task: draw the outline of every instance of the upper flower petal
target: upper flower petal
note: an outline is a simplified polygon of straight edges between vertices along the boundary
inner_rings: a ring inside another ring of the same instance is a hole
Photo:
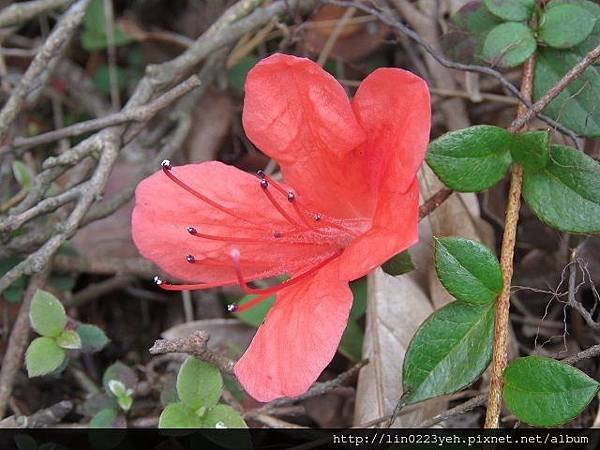
[[[393,192],[388,192],[380,198],[378,204],[371,229],[353,241],[340,257],[340,278],[347,280],[353,280],[359,278],[397,254],[403,251],[418,241],[418,215],[419,195],[417,178],[413,177],[413,182],[405,193]]]
[[[360,85],[352,101],[352,105],[359,122],[366,133],[367,139],[362,147],[365,153],[364,159],[367,163],[367,172],[365,177],[374,188],[382,183],[386,183],[386,190],[404,192],[410,187],[423,160],[429,139],[431,118],[430,95],[426,82],[410,72],[395,68],[380,68],[371,73]]]
[[[352,294],[347,282],[338,280],[338,261],[333,261],[322,269],[313,277],[283,290],[277,294],[276,300],[256,334],[248,349],[235,366],[235,374],[242,385],[251,396],[260,401],[265,402],[281,397],[296,397],[306,392],[334,356],[347,322],[352,302]]]
[[[136,201],[132,216],[132,237],[141,254],[154,262],[172,276],[189,281],[227,284],[237,281],[230,253],[235,248],[240,251],[240,263],[246,279],[253,279],[286,273],[293,274],[312,266],[332,253],[331,245],[324,242],[311,241],[295,232],[294,228],[274,206],[262,190],[257,178],[236,168],[217,162],[206,162],[171,168],[171,173],[183,182],[222,208],[215,207],[182,188],[161,171],[147,178],[138,185],[135,196]],[[185,229],[189,226],[196,228],[198,233],[226,238],[222,240],[193,236]],[[284,196],[274,194],[281,207],[294,214]],[[188,254],[193,256],[195,261],[192,265],[185,259]]]
[[[341,217],[352,216],[357,193],[362,197],[366,191],[355,155],[348,154],[365,140],[365,134],[356,119],[345,91],[333,77],[309,59],[280,54],[275,54],[259,62],[249,73],[246,81],[243,120],[244,129],[250,140],[265,153],[279,162],[286,181],[323,212]]]

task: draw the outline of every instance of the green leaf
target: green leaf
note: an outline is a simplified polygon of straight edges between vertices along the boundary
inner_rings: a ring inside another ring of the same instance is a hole
[[[573,5],[565,4],[548,9],[542,16],[538,32],[542,41],[552,47],[562,49],[573,47],[584,41],[591,33],[596,23],[596,18],[590,15],[588,11],[581,7]]]
[[[181,402],[169,403],[162,412],[159,419],[159,428],[202,428],[203,424],[201,417],[194,413],[196,412]]]
[[[600,89],[600,75],[598,71],[599,65],[597,63],[587,68],[581,75],[574,80],[544,109],[545,113],[566,126],[578,134],[589,137],[596,137],[600,136]],[[534,101],[538,100],[575,65],[590,51],[600,43],[600,5],[586,0],[554,0],[547,6],[547,10],[564,5],[575,5],[585,9],[590,17],[595,18],[596,24],[591,34],[584,42],[575,47],[563,51],[550,48],[541,48],[537,55],[534,79]]]
[[[415,269],[410,253],[406,250],[396,255],[387,261],[381,266],[384,271],[389,275],[396,276],[404,274],[409,272]]]
[[[207,410],[202,419],[202,428],[247,428],[247,425],[237,411],[227,405],[219,404]]]
[[[178,373],[176,386],[178,395],[182,402],[192,409],[197,410],[202,407],[208,408],[216,404],[220,398],[223,386],[222,376],[216,367],[193,357],[189,357],[182,365]]]
[[[527,26],[520,23],[512,22],[508,22],[497,26],[489,32],[484,43],[483,50],[483,58],[492,65],[505,68],[509,68],[517,66],[524,62],[535,51],[537,46],[535,38],[532,32]]]
[[[110,384],[111,380],[115,380],[119,381],[125,385],[126,389],[134,390],[138,382],[138,378],[135,372],[131,368],[118,361],[117,362],[109,366],[105,371],[103,375],[103,387],[107,393],[111,393]]]
[[[230,86],[234,88],[237,92],[242,93],[244,92],[244,86],[247,75],[249,71],[258,61],[258,57],[252,55],[244,57],[234,66],[228,71],[227,76],[228,82]]]
[[[114,428],[118,426],[119,420],[119,414],[117,410],[108,408],[102,410],[92,418],[88,425],[91,428]]]
[[[80,349],[82,345],[81,339],[77,332],[73,330],[63,330],[55,339],[56,344],[60,347],[66,349]]]
[[[484,42],[487,35],[494,27],[502,22],[498,17],[490,13],[483,3],[479,1],[472,1],[467,3],[452,16],[450,26],[447,33],[442,36],[441,43],[444,53],[448,55],[454,60],[468,64],[479,63],[483,62],[481,57]]]
[[[18,450],[38,450],[37,444],[34,438],[29,435],[23,434],[15,434],[13,439]]]
[[[29,315],[32,328],[39,334],[43,336],[54,337],[58,336],[63,330],[66,324],[67,320],[66,314],[63,306],[57,298],[48,292],[38,289],[34,295],[32,301]]]
[[[26,286],[26,282],[27,278],[25,276],[21,276],[16,280],[1,294],[7,302],[12,303],[17,303],[21,301]],[[0,277],[7,273],[8,271],[16,265],[22,261],[18,258],[12,257],[7,257],[9,258],[0,259]]]
[[[362,350],[364,334],[361,328],[354,320],[350,320],[342,336],[339,346],[339,352],[349,359],[354,362],[359,362],[362,357]]]
[[[65,359],[66,355],[64,350],[57,345],[53,339],[46,337],[39,337],[31,342],[26,352],[25,362],[29,378],[48,374],[59,368]]]
[[[360,317],[364,315],[366,309],[368,288],[367,282],[367,278],[366,276],[351,282],[350,286],[353,296],[353,302],[351,310],[349,316],[350,319],[355,320],[359,319]]]
[[[514,21],[519,22],[528,20],[532,13],[535,5],[535,0],[484,0],[484,2],[489,11],[500,18],[509,21]]]
[[[600,384],[581,371],[564,363],[549,358],[537,356],[530,356],[513,360],[504,371],[504,399],[511,412],[521,420],[531,425],[543,427],[557,426],[573,419],[590,403],[600,388]]]
[[[94,325],[88,324],[83,324],[79,323],[76,330],[81,339],[82,351],[87,352],[96,352],[101,350],[108,344],[109,340],[102,329]]]
[[[510,151],[513,135],[502,128],[488,125],[479,125],[447,133],[430,143],[426,157],[427,163],[445,185],[455,190],[463,192],[477,192],[490,188],[503,178],[511,163]]]
[[[84,28],[81,37],[81,41],[83,48],[89,51],[105,49],[107,47],[106,22],[103,0],[93,0],[88,7],[84,20]],[[114,25],[114,42],[116,46],[124,45],[133,41],[133,39],[124,33],[123,29],[117,24]]]
[[[108,65],[102,65],[92,74],[92,80],[99,92],[105,95],[109,95],[111,90],[110,76],[109,71]],[[128,81],[130,77],[127,71],[121,67],[117,67],[116,73],[117,85],[119,90],[122,91],[126,88]]]
[[[547,166],[541,171],[533,171],[525,170],[523,178],[523,196],[529,206],[539,218],[550,226],[562,231],[574,233],[600,233],[600,164],[582,152],[570,147],[556,145],[550,147],[550,160]]]
[[[435,238],[435,266],[438,277],[443,286],[458,300],[475,304],[486,304],[494,301],[501,292],[503,284],[501,270],[497,259],[493,251],[479,242],[467,239],[455,237],[447,237],[445,238]]]
[[[513,144],[511,148],[511,154],[514,161],[529,170],[540,170],[547,166],[549,159],[549,133],[546,131],[532,131],[514,135]]]
[[[123,382],[113,379],[108,382],[109,391],[117,400],[118,405],[123,411],[127,411],[131,408],[133,401],[132,396],[134,392],[131,388],[127,389]]]
[[[33,178],[33,174],[29,167],[19,160],[15,160],[12,164],[12,168],[14,176],[16,180],[23,190],[27,191],[30,189],[32,180]]]
[[[409,345],[403,365],[403,387],[408,405],[431,398],[456,392],[475,381],[487,367],[491,358],[494,329],[494,304],[482,305],[471,305],[459,302],[453,302],[433,313],[420,327]]]
[[[237,318],[243,322],[253,327],[257,328],[263,321],[268,311],[274,303],[276,297],[273,295],[252,307],[244,311],[233,313]],[[256,297],[256,295],[246,295],[237,303],[240,306],[250,301]]]

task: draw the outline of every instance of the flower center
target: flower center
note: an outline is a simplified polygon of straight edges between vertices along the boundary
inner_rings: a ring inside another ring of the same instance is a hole
[[[263,289],[257,289],[250,286],[243,274],[240,262],[240,250],[236,246],[230,250],[229,255],[238,283],[244,292],[258,296],[241,306],[229,305],[229,311],[242,311],[259,303],[284,288],[295,284],[305,279],[339,256],[350,242],[359,235],[365,225],[362,220],[339,220],[312,210],[301,203],[294,191],[288,190],[261,171],[257,172],[260,189],[271,205],[289,226],[284,231],[265,228],[265,223],[255,222],[224,206],[196,190],[174,175],[170,161],[166,160],[161,163],[163,173],[174,183],[203,202],[229,216],[249,225],[262,235],[257,237],[247,237],[227,236],[205,233],[191,225],[186,228],[187,233],[194,238],[225,242],[233,244],[255,244],[268,242],[281,243],[326,245],[332,249],[326,252],[321,259],[303,272],[277,285]],[[154,282],[163,289],[180,291],[206,289],[223,286],[223,283],[172,284],[155,277]],[[186,254],[184,259],[191,264],[197,263],[198,259],[192,254]],[[286,208],[281,203],[291,205]],[[282,197],[279,201],[277,197]]]

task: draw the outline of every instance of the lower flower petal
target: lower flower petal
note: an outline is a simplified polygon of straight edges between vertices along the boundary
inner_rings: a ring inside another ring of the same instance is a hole
[[[340,278],[349,281],[357,279],[379,266],[395,255],[405,250],[418,241],[418,210],[419,200],[418,183],[415,177],[413,182],[404,194],[387,190],[386,194],[381,194],[374,217],[372,228],[364,234],[352,242],[340,257]]]
[[[235,366],[235,374],[242,385],[249,394],[258,401],[265,402],[281,397],[296,397],[306,392],[333,358],[347,323],[349,313],[352,303],[352,293],[347,282],[339,280],[338,275],[339,268],[337,260],[324,267],[313,277],[278,293],[276,300],[256,334],[248,349]]]

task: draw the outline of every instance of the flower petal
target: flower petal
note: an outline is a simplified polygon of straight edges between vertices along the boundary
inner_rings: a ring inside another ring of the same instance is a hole
[[[261,150],[280,164],[286,181],[322,212],[342,217],[352,215],[353,202],[357,190],[364,192],[364,184],[354,156],[347,153],[359,146],[365,139],[365,134],[356,119],[345,91],[333,77],[309,59],[280,54],[275,54],[259,62],[249,73],[246,81],[243,120],[244,129],[250,140]]]
[[[247,392],[258,401],[266,402],[281,397],[296,397],[306,392],[333,358],[347,323],[349,313],[352,303],[352,293],[347,282],[338,280],[338,263],[334,261],[323,268],[313,277],[281,291],[246,352],[235,365],[235,373],[238,379]]]
[[[395,255],[405,250],[418,241],[418,211],[419,199],[418,182],[414,176],[413,181],[406,193],[390,192],[380,198],[371,229],[352,242],[340,257],[340,278],[349,281],[357,279],[379,266]]]
[[[378,183],[386,182],[393,191],[405,192],[411,184],[423,160],[426,151],[430,133],[431,111],[429,90],[424,80],[408,71],[395,68],[380,68],[371,73],[360,85],[352,101],[352,106],[360,124],[367,134],[367,139],[363,145],[368,172],[366,178],[373,187]]]
[[[164,173],[160,171],[142,181],[136,189],[136,201],[132,216],[132,237],[141,254],[154,262],[172,276],[189,281],[228,284],[237,281],[230,253],[235,248],[240,251],[240,264],[247,280],[287,273],[295,273],[318,262],[332,253],[331,244],[308,240],[291,225],[275,207],[262,191],[257,178],[236,168],[217,162],[204,163],[173,167],[170,173],[204,196],[219,205],[220,209],[198,198],[174,182]],[[199,233],[222,237],[230,240],[217,240],[193,236],[186,230],[189,225],[196,228]],[[274,191],[273,195],[281,206],[292,216],[293,210],[283,195]],[[191,264],[185,259],[188,254],[193,255],[196,261]]]

